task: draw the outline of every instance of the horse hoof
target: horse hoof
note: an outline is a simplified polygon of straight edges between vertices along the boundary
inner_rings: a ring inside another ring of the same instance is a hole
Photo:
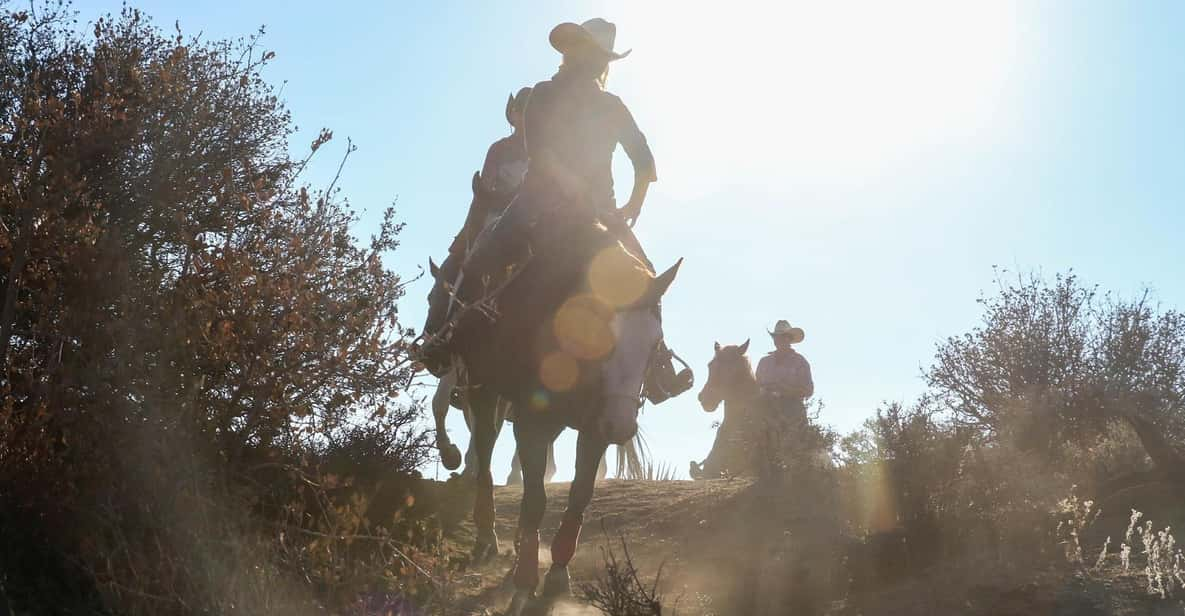
[[[571,591],[569,571],[567,567],[553,564],[546,575],[544,581],[542,596],[549,598],[565,597],[570,595]]]
[[[453,471],[460,467],[462,460],[462,455],[458,447],[451,443],[442,444],[438,443],[438,447],[442,464],[448,471]]]

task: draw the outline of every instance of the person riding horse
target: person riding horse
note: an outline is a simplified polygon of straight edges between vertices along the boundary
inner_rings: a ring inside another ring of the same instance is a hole
[[[678,264],[659,275],[649,262],[627,223],[638,220],[649,184],[656,180],[653,157],[641,131],[620,99],[603,90],[608,63],[626,56],[613,51],[616,26],[600,18],[578,24],[565,22],[552,30],[549,41],[564,57],[558,73],[533,87],[522,119],[528,163],[520,190],[499,220],[481,234],[460,275],[457,316],[445,319],[453,333],[444,350],[459,355],[482,392],[508,397],[532,412],[516,413],[514,433],[525,482],[516,541],[515,594],[509,614],[519,614],[537,585],[539,534],[546,500],[542,476],[547,447],[563,429],[577,429],[577,462],[566,511],[551,547],[553,558],[543,593],[550,596],[567,590],[567,566],[574,552],[599,465],[608,444],[624,444],[635,437],[643,382],[654,369],[662,335],[659,301],[678,271]],[[611,170],[612,154],[621,143],[635,166],[635,186],[625,208],[616,209]],[[482,502],[482,521],[489,517],[492,502]]]
[[[450,246],[448,256],[439,268],[433,267],[433,276],[450,284],[454,284],[468,254],[484,228],[503,211],[517,193],[527,166],[527,159],[523,135],[523,114],[531,91],[531,87],[523,87],[516,93],[509,96],[505,108],[505,118],[512,128],[512,134],[493,143],[488,149],[482,169],[473,179],[474,196],[461,229]],[[460,366],[452,365],[440,377],[432,403],[436,427],[437,447],[446,470],[456,470],[462,462],[461,454],[445,431],[445,417],[451,405],[465,412],[467,425],[469,418]],[[472,461],[472,441],[464,459],[468,467]],[[500,412],[505,416],[507,409]]]
[[[516,93],[509,96],[505,109],[505,117],[513,130],[511,135],[499,139],[489,147],[481,171],[473,177],[474,194],[462,227],[449,247],[448,254],[438,273],[451,282],[455,280],[469,253],[475,245],[483,230],[502,213],[517,194],[527,168],[527,155],[524,136],[523,123],[524,112],[532,91],[532,87],[523,87]]]
[[[793,345],[802,342],[806,336],[801,328],[793,327],[787,320],[779,320],[772,331],[768,331],[775,346],[774,350],[761,359],[756,370],[756,379],[763,395],[766,399],[773,402],[773,406],[790,415],[805,414],[804,400],[813,395],[814,389],[810,366],[806,359],[793,349]]]
[[[763,357],[758,364],[755,375],[764,405],[770,415],[769,419],[783,424],[796,425],[806,422],[805,399],[813,396],[814,388],[810,366],[806,359],[793,349],[793,345],[802,342],[805,336],[804,331],[785,320],[779,320],[769,333],[776,349]]]
[[[564,57],[558,72],[551,79],[535,84],[527,104],[524,122],[526,152],[529,163],[518,194],[505,214],[478,246],[472,260],[483,273],[494,273],[517,260],[534,240],[553,233],[557,227],[581,220],[597,220],[614,231],[633,254],[645,260],[644,252],[627,225],[639,218],[649,185],[657,179],[654,159],[645,137],[622,100],[604,90],[609,63],[628,56],[612,51],[616,26],[598,17],[581,24],[562,24],[551,31],[550,42]],[[627,204],[619,210],[615,205],[611,167],[613,151],[620,143],[635,167],[634,186]]]

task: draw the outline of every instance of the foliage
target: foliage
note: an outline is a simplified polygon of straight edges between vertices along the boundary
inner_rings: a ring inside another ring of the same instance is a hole
[[[1008,438],[1022,449],[1036,451],[1049,460],[1065,456],[1067,444],[1093,447],[1117,419],[1135,416],[1180,439],[1185,433],[1185,314],[1156,307],[1149,292],[1128,300],[1084,285],[1072,274],[1057,275],[1051,283],[1036,275],[1019,276],[1013,284],[999,283],[998,295],[979,299],[984,308],[983,324],[962,336],[949,338],[938,347],[935,362],[925,375],[934,395],[951,410],[953,421],[993,436]]]
[[[1141,475],[1152,464],[1171,474],[1178,465],[1185,384],[1185,320],[1179,312],[1158,308],[1147,292],[1130,300],[1083,285],[1072,273],[1046,280],[1036,275],[1019,276],[1013,283],[1000,282],[997,294],[981,298],[983,322],[966,334],[947,339],[938,346],[934,363],[925,373],[930,389],[914,404],[887,403],[858,431],[839,439],[835,454],[839,462],[845,511],[853,530],[862,538],[868,558],[885,560],[872,567],[891,572],[914,569],[962,554],[988,552],[1005,562],[1046,544],[1045,538],[1055,533],[1048,512],[1060,509],[1056,496],[1075,483],[1095,493],[1119,477]],[[1058,530],[1077,564],[1086,564],[1079,535],[1086,526],[1081,501],[1059,505],[1068,512]],[[899,555],[881,548],[894,543],[904,546]]]
[[[412,591],[419,577],[405,551],[431,542],[432,524],[409,518],[410,490],[372,477],[356,481],[326,470],[368,462],[407,476],[424,459],[427,443],[415,425],[418,409],[404,395],[413,375],[395,305],[404,292],[400,278],[382,265],[400,230],[389,209],[378,233],[360,247],[349,233],[356,219],[331,186],[317,192],[298,184],[306,163],[289,157],[290,116],[260,72],[274,55],[261,49],[261,33],[239,41],[211,42],[165,35],[133,9],[96,21],[88,37],[78,32],[69,6],[51,3],[21,10],[0,2],[0,455],[5,587],[15,602],[38,611],[102,610],[122,613],[302,611],[344,601],[360,587]],[[51,568],[62,585],[82,579],[84,588],[48,588],[39,576]],[[378,515],[371,507],[384,490],[390,505]],[[332,137],[326,130],[313,144],[309,157]]]

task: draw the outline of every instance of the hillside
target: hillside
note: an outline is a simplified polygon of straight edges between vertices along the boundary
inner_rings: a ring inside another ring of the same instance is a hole
[[[742,480],[644,482],[611,480],[601,483],[588,513],[581,545],[571,567],[574,586],[594,580],[603,570],[602,550],[612,548],[621,554],[619,536],[625,539],[635,564],[649,583],[662,566],[660,590],[665,596],[665,614],[696,616],[739,614],[737,606],[773,588],[784,593],[786,582],[769,574],[769,567],[756,567],[757,562],[769,562],[770,555],[752,548],[761,508],[774,506],[771,501],[754,498],[752,483]],[[951,614],[1037,616],[1113,616],[1143,614],[1181,614],[1185,605],[1179,598],[1149,597],[1141,566],[1124,574],[1116,559],[1099,571],[1078,571],[1037,545],[1028,558],[987,554],[953,560],[901,579],[880,581],[863,592],[853,592],[843,574],[819,557],[805,587],[833,589],[817,593],[831,596],[805,598],[803,605],[816,605],[819,614],[856,615]],[[521,488],[503,487],[496,490],[497,529],[502,546],[500,557],[459,579],[468,613],[478,614],[505,607],[510,593],[498,583],[512,564],[511,552]],[[567,482],[548,485],[549,508],[542,533],[545,544],[559,523],[568,489]],[[466,520],[450,536],[459,546],[471,545],[473,528]],[[573,605],[557,609],[556,614],[597,614],[590,608]],[[1172,496],[1145,491],[1135,496],[1163,500]],[[816,545],[806,536],[798,541],[808,553]],[[794,613],[765,604],[766,613]],[[550,559],[545,545],[539,556],[545,567]],[[1102,520],[1113,526],[1117,519],[1110,515]],[[834,584],[813,582],[827,577]],[[1128,503],[1114,502],[1117,511]]]

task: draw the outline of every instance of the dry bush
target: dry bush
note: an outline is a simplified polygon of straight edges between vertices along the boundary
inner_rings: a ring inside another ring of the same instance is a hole
[[[602,547],[603,571],[594,581],[580,585],[579,593],[582,599],[609,616],[661,616],[663,607],[663,597],[658,591],[662,570],[660,566],[652,583],[648,585],[642,581],[640,574],[634,564],[624,537],[620,537],[621,556],[611,547]]]
[[[290,118],[261,72],[272,57],[258,36],[223,43],[165,35],[133,9],[97,20],[86,35],[77,29],[69,6],[51,2],[27,8],[0,1],[0,547],[4,598],[19,613],[310,613],[343,608],[364,591],[408,598],[433,594],[438,584],[437,530],[415,504],[411,472],[426,456],[428,442],[415,423],[420,411],[406,394],[413,375],[397,310],[404,283],[382,264],[400,232],[389,210],[378,233],[361,246],[350,234],[356,218],[331,185],[320,191],[299,184],[306,160],[289,158]],[[325,131],[310,147],[314,153],[332,137]]]

